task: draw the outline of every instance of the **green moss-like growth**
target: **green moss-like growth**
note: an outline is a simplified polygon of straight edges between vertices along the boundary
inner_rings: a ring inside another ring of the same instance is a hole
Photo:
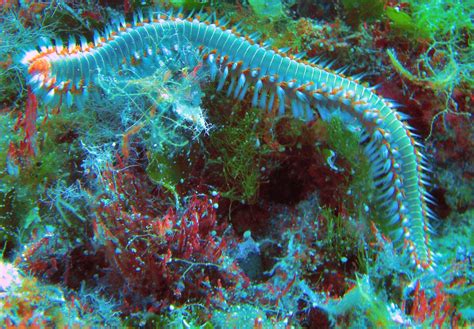
[[[0,174],[0,178],[6,173],[5,171],[7,167],[7,158],[9,147],[11,142],[15,144],[20,142],[21,137],[12,130],[15,124],[15,121],[12,115],[8,114],[0,114]],[[0,184],[0,190],[4,189],[3,184]]]
[[[426,1],[422,0],[410,0],[408,5],[402,10],[387,7],[385,13],[391,23],[393,35],[407,39],[412,44],[409,50],[397,49],[399,58],[394,50],[387,50],[388,57],[393,67],[402,78],[422,89],[430,89],[438,98],[439,105],[433,105],[433,109],[440,108],[440,112],[429,115],[425,114],[426,118],[433,116],[433,120],[429,123],[432,129],[428,138],[432,136],[434,120],[444,114],[462,112],[462,106],[458,100],[450,106],[451,99],[457,98],[453,93],[469,95],[474,84],[472,63],[473,53],[471,44],[474,28],[471,14],[474,8],[472,2],[447,0]]]
[[[7,55],[7,59],[8,60],[0,64],[0,104],[3,108],[7,103],[11,103],[14,101],[18,94],[19,89],[19,85],[11,82],[15,81],[18,77],[17,72],[13,69],[5,69],[5,67],[9,66],[8,62],[12,59],[8,57],[11,55]],[[2,53],[0,50],[0,54]]]
[[[169,157],[165,150],[165,152],[159,152],[151,153],[149,157],[149,162],[146,168],[146,172],[148,176],[153,182],[162,186],[172,194],[177,203],[179,199],[178,190],[178,184],[183,180],[186,175],[187,168],[183,168],[182,164],[178,158]]]
[[[15,178],[11,177],[5,179],[14,179],[12,186],[16,183],[23,188],[30,190],[33,195],[41,195],[49,185],[59,179],[69,176],[70,167],[74,165],[74,162],[80,160],[76,157],[77,145],[74,145],[75,135],[74,129],[78,127],[79,122],[85,123],[84,118],[79,119],[78,115],[71,113],[63,113],[51,116],[42,124],[38,124],[37,147],[37,154],[20,169],[19,177]]]
[[[37,124],[38,130],[36,137],[36,154],[32,156],[23,155],[15,165],[8,165],[6,150],[2,147],[0,158],[2,168],[15,167],[14,169],[0,171],[0,178],[2,183],[0,187],[0,225],[4,227],[1,243],[10,243],[14,245],[19,242],[25,242],[34,229],[40,236],[44,231],[47,224],[43,219],[56,217],[51,215],[44,216],[50,209],[38,200],[49,201],[48,190],[57,185],[57,181],[64,181],[68,187],[77,178],[70,174],[79,165],[80,157],[78,153],[78,147],[75,137],[75,130],[82,124],[87,124],[88,120],[82,117],[80,113],[65,113],[52,115],[45,121]],[[21,138],[21,132],[14,132],[13,125],[9,127],[1,127],[9,138],[3,138],[0,143],[5,144],[11,140],[19,150],[18,142]],[[70,227],[72,219],[67,216],[64,221],[55,224],[68,226],[70,228],[60,228],[65,238],[67,231],[72,229],[71,235],[76,235],[76,228]],[[11,123],[7,119],[4,123]]]
[[[209,0],[169,0],[169,3],[173,6],[177,8],[183,8],[187,10],[194,10],[202,8],[211,6],[213,3],[213,1]],[[218,2],[219,1],[214,1],[214,2]]]
[[[391,7],[388,7],[385,12],[391,23],[392,28],[399,33],[401,33],[412,39],[422,38],[424,39],[429,37],[428,33],[423,27],[419,27],[414,19],[408,14],[402,11],[397,10]]]
[[[5,245],[12,246],[16,244],[14,237],[18,232],[24,229],[23,226],[29,210],[35,206],[28,196],[31,193],[23,193],[29,189],[22,189],[18,178],[19,171],[16,165],[11,162],[8,155],[10,142],[16,145],[22,140],[20,135],[12,130],[15,122],[10,114],[2,114],[0,117],[0,211],[0,225],[2,229],[0,231],[0,245]]]
[[[473,24],[471,17],[473,6],[469,1],[437,0],[433,1],[417,0],[410,0],[409,12],[403,12],[390,7],[385,10],[387,17],[391,20],[393,28],[397,31],[415,39],[423,39],[436,40],[448,34],[451,35],[451,39],[455,40],[454,36],[459,34],[463,30],[472,32]]]
[[[341,120],[334,118],[326,125],[327,137],[327,142],[329,147],[336,152],[338,156],[349,162],[352,173],[352,175],[346,177],[351,180],[350,184],[351,188],[351,194],[353,195],[354,205],[356,210],[362,210],[365,206],[371,204],[370,200],[373,190],[373,185],[370,178],[370,164],[364,154],[359,144],[360,138],[357,133],[352,132],[346,128]]]
[[[326,256],[326,261],[336,264],[344,263],[347,262],[349,258],[356,259],[359,272],[365,272],[366,256],[364,252],[364,248],[362,231],[356,231],[354,224],[339,215],[335,215],[331,209],[323,208],[321,212],[320,218],[323,222],[324,226],[324,232],[319,235],[322,237],[321,244],[321,250],[325,252]]]
[[[210,137],[210,145],[217,153],[208,161],[212,165],[216,165],[223,171],[224,179],[224,184],[221,188],[223,191],[222,195],[233,200],[237,200],[248,203],[252,203],[256,201],[260,184],[262,155],[266,152],[267,148],[265,145],[260,145],[260,140],[258,134],[258,125],[263,115],[261,111],[256,109],[248,111],[244,113],[235,109],[237,113],[232,113],[229,117],[229,122],[219,128],[212,133]]]
[[[280,17],[284,15],[282,2],[279,0],[249,0],[249,4],[257,16],[265,17],[273,19]]]
[[[384,3],[386,1],[380,0],[342,0],[343,5],[347,23],[352,26],[356,26],[362,22],[367,21],[371,21],[376,19],[380,17],[383,13]]]

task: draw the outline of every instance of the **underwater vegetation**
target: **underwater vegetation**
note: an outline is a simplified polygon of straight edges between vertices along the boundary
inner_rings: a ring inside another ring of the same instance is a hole
[[[0,1],[0,300],[0,327],[18,327],[269,328],[316,328],[471,327],[474,321],[473,251],[473,180],[472,69],[472,3],[450,0],[374,1],[356,0],[322,1],[170,1],[39,2]]]

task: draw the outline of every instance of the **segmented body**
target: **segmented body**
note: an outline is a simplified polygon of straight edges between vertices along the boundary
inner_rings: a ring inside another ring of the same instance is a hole
[[[350,78],[275,50],[270,50],[262,44],[255,43],[253,39],[209,20],[202,21],[198,16],[184,18],[180,15],[157,13],[145,18],[139,17],[132,26],[122,21],[114,27],[106,29],[105,36],[96,35],[94,44],[81,40],[81,46],[72,41],[66,48],[59,40],[54,44],[44,41],[39,50],[33,50],[26,53],[23,60],[28,69],[28,82],[35,93],[51,106],[56,106],[61,102],[69,106],[73,104],[82,105],[86,99],[99,74],[115,73],[123,63],[145,67],[170,50],[163,47],[162,40],[170,36],[201,49],[202,59],[207,65],[211,79],[217,80],[217,90],[227,87],[227,94],[241,100],[249,90],[253,91],[252,104],[261,108],[276,111],[282,116],[289,109],[295,117],[311,120],[317,112],[324,121],[337,115],[348,125],[360,131],[361,145],[371,163],[372,174],[378,193],[377,197],[385,212],[385,220],[396,228],[390,233],[394,240],[403,241],[419,268],[431,268],[432,256],[429,247],[428,218],[433,215],[426,203],[428,197],[424,188],[423,173],[423,158],[407,125],[389,103],[368,88]]]

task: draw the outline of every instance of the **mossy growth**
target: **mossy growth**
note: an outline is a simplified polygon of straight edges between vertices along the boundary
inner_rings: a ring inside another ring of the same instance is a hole
[[[321,239],[318,243],[321,250],[324,254],[324,261],[332,264],[336,264],[340,267],[346,267],[346,262],[351,267],[356,267],[358,272],[363,273],[367,271],[367,255],[365,251],[365,245],[364,241],[363,230],[358,230],[354,222],[349,221],[348,219],[334,213],[331,209],[323,208],[320,213],[319,218],[323,226],[321,232],[317,232]]]
[[[358,25],[363,22],[372,21],[380,17],[383,13],[385,1],[381,0],[342,0],[344,11],[346,17],[345,19],[348,24],[354,27]]]
[[[453,41],[463,31],[472,31],[473,25],[471,14],[474,6],[468,1],[442,0],[431,1],[419,0],[411,0],[409,3],[409,11],[401,11],[388,6],[384,12],[390,20],[395,31],[399,32],[414,39],[422,39],[437,40],[448,34]]]
[[[12,131],[15,124],[15,120],[11,114],[0,114],[0,167],[1,165],[0,177],[5,174],[6,167],[9,147],[10,143],[18,144],[21,140],[21,136],[20,135]],[[3,189],[3,185],[0,185],[0,189]]]
[[[18,79],[18,72],[12,69],[6,69],[10,64],[12,60],[11,56],[12,55],[8,54],[5,61],[0,62],[0,105],[2,108],[6,106],[6,104],[13,103],[19,92],[19,85],[12,82]]]
[[[214,4],[219,2],[220,1],[204,0],[168,0],[169,4],[176,8],[183,8],[187,10],[194,10],[203,8],[211,6]]]
[[[17,145],[22,139],[21,135],[12,130],[15,122],[10,114],[2,114],[0,117],[0,188],[0,245],[8,245],[8,249],[16,244],[15,237],[19,231],[23,231],[28,224],[26,219],[29,211],[35,207],[35,202],[33,202],[29,196],[31,193],[28,188],[23,188],[19,175],[19,171],[17,167],[9,161],[9,144]]]
[[[180,161],[183,160],[179,156],[172,156],[167,153],[165,147],[163,152],[148,152],[149,161],[146,170],[148,177],[155,183],[160,185],[170,192],[175,199],[176,204],[179,204],[179,189],[178,185],[183,182],[184,179],[189,171],[189,169],[185,161]]]
[[[416,59],[411,59],[410,70],[405,68],[393,51],[388,50],[388,55],[392,65],[401,76],[419,86],[431,89],[438,94],[445,94],[445,98],[453,92],[454,86],[464,90],[463,83],[472,88],[474,84],[472,77],[472,47],[469,47],[469,40],[472,36],[474,25],[469,17],[470,7],[463,2],[442,0],[433,2],[438,5],[429,4],[422,1],[412,1],[408,11],[400,11],[390,7],[386,8],[386,14],[390,21],[395,34],[406,38],[413,43],[421,43],[424,53],[416,55]]]
[[[386,15],[390,21],[392,27],[396,32],[404,35],[411,39],[419,39],[417,38],[425,39],[429,37],[429,35],[426,30],[422,27],[418,26],[415,20],[408,13],[389,7],[385,11]]]
[[[28,238],[34,229],[39,235],[43,233],[47,226],[43,218],[53,218],[49,215],[43,216],[49,209],[39,200],[48,201],[47,191],[59,181],[63,181],[70,185],[77,177],[71,176],[71,172],[80,165],[79,148],[75,138],[75,130],[79,125],[88,123],[86,118],[78,119],[81,114],[64,112],[56,115],[51,115],[38,126],[38,130],[36,138],[36,153],[32,156],[22,156],[14,169],[0,171],[0,176],[2,183],[0,187],[0,224],[4,228],[1,243],[11,243],[16,244]],[[0,128],[8,132],[9,141],[17,145],[21,137],[21,132],[13,132],[13,126]],[[12,167],[12,165],[7,166],[8,148],[2,148],[0,155],[0,165],[4,168]],[[58,225],[70,225],[69,221]],[[5,143],[5,138],[1,141]]]
[[[345,165],[338,162],[347,161],[350,172],[350,175],[345,175],[345,179],[349,180],[350,189],[348,192],[348,198],[344,200],[346,208],[360,216],[366,207],[371,205],[371,200],[374,188],[370,178],[370,164],[359,144],[360,140],[359,134],[351,131],[346,128],[341,120],[337,118],[333,118],[330,122],[320,122],[312,127],[318,131],[318,135],[327,143],[321,151],[321,153],[326,156],[326,161],[330,166],[339,167]]]
[[[262,17],[273,19],[278,18],[284,15],[283,9],[283,5],[281,0],[249,0],[248,2],[256,15]]]
[[[257,201],[261,177],[261,169],[263,161],[263,155],[270,152],[267,146],[261,142],[262,133],[260,125],[263,117],[263,112],[257,109],[252,109],[247,111],[241,110],[238,106],[234,106],[231,113],[228,116],[228,121],[224,124],[212,132],[210,136],[210,148],[212,148],[212,155],[208,162],[210,165],[219,167],[218,170],[223,172],[223,179],[222,186],[219,187],[222,192],[221,195],[232,200],[237,200],[242,202],[251,204]]]
[[[297,49],[304,50],[301,46],[301,36],[295,33],[297,22],[289,18],[286,13],[281,1],[270,1],[266,0],[266,4],[262,1],[251,1],[257,3],[254,7],[249,0],[249,5],[236,7],[228,2],[223,1],[219,3],[219,12],[228,17],[231,21],[230,27],[238,22],[241,22],[240,26],[245,34],[251,34],[256,32],[261,34],[260,41],[270,40],[273,47],[289,47],[293,49]],[[272,13],[265,9],[267,4]],[[262,5],[256,2],[264,3]]]

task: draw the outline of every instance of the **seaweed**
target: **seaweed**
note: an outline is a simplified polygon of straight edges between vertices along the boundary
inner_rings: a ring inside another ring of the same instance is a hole
[[[347,23],[352,26],[355,27],[361,23],[367,21],[372,21],[378,18],[383,14],[384,4],[385,1],[381,0],[342,0],[342,5],[343,5]]]
[[[262,117],[262,112],[257,109],[244,112],[237,110],[234,114],[229,116],[230,120],[224,125],[211,132],[210,137],[210,146],[214,150],[213,155],[208,161],[209,165],[221,167],[222,169],[224,181],[224,185],[219,187],[223,196],[230,199],[252,204],[257,201],[261,177],[261,168],[263,164],[262,155],[268,152],[268,148],[259,141],[261,138],[259,128],[259,122]]]

